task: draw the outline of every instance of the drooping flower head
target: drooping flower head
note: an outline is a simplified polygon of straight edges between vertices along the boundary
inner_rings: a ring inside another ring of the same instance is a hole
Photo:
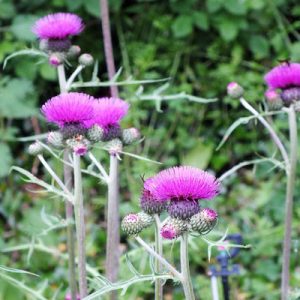
[[[54,123],[62,128],[68,125],[79,125],[86,128],[88,127],[88,122],[92,119],[94,114],[93,104],[94,98],[86,94],[73,92],[74,93],[67,93],[61,94],[50,99],[42,106],[41,110],[48,122]]]
[[[41,18],[37,21],[33,27],[33,31],[37,36],[38,38],[43,39],[50,39],[61,40],[69,38],[71,36],[78,35],[83,30],[84,26],[81,18],[75,14],[69,13],[53,13],[55,14],[50,14]]]
[[[104,140],[110,140],[121,136],[121,132],[119,123],[123,117],[127,114],[129,108],[129,104],[123,100],[116,98],[100,98],[93,102],[94,115],[93,119],[89,121],[90,126],[97,125],[104,129]]]
[[[144,186],[153,196],[158,201],[172,201],[176,200],[193,201],[203,199],[210,199],[218,194],[219,187],[219,183],[214,176],[204,171],[194,167],[188,166],[182,166],[178,167],[173,167],[162,171],[153,177],[146,180]]]

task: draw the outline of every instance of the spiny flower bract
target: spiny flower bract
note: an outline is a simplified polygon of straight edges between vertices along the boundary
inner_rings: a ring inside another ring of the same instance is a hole
[[[218,194],[219,187],[219,183],[214,176],[204,171],[194,167],[188,166],[182,166],[178,167],[173,167],[162,171],[153,177],[150,178],[145,181],[144,186],[153,196],[158,201],[179,200],[186,201],[191,200],[210,199]]]
[[[41,39],[65,39],[71,36],[79,34],[83,30],[84,26],[81,18],[75,14],[69,13],[53,13],[55,14],[50,14],[41,18],[37,21],[33,27],[32,31]]]
[[[75,92],[71,93],[67,93],[61,94],[50,99],[42,106],[41,110],[48,122],[54,123],[62,127],[67,124],[79,124],[84,127],[88,127],[87,122],[93,118],[93,97],[83,93],[78,93]]]

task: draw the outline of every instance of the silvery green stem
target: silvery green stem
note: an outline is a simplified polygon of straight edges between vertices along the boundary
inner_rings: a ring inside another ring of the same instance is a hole
[[[292,224],[293,206],[293,202],[295,186],[295,182],[297,163],[297,149],[298,145],[297,126],[297,122],[295,109],[293,105],[291,105],[288,110],[289,127],[290,141],[290,166],[288,170],[287,177],[287,188],[286,192],[285,213],[284,235],[283,248],[283,256],[281,280],[281,300],[287,300],[288,298],[290,270],[290,261],[291,239]]]
[[[107,231],[106,254],[106,275],[109,280],[113,282],[117,280],[119,265],[119,244],[120,240],[119,225],[119,189],[118,166],[118,159],[116,155],[110,155],[110,167],[109,171],[108,192],[107,217]]]
[[[181,238],[180,247],[180,255],[181,267],[181,271],[183,278],[182,284],[183,286],[185,296],[185,300],[195,300],[191,279],[189,266],[188,247],[188,232],[184,232]]]
[[[85,233],[84,210],[83,201],[82,180],[80,162],[80,156],[73,154],[74,178],[74,201],[75,219],[77,240],[78,252],[78,260],[79,286],[80,298],[83,299],[87,294],[87,286],[86,263],[85,240]]]
[[[283,158],[286,165],[286,168],[288,168],[289,164],[290,164],[288,155],[286,150],[278,135],[277,134],[270,124],[264,119],[265,118],[258,113],[244,98],[240,98],[240,101],[243,106],[254,115],[258,117],[257,118],[267,130],[268,130],[271,137],[278,148]]]
[[[160,233],[160,220],[159,215],[155,214],[154,216],[155,222],[155,249],[157,253],[161,256],[163,256],[163,252],[162,241]],[[155,282],[155,300],[162,300],[163,298],[163,284],[162,280],[158,279],[156,279]],[[161,264],[158,259],[155,259],[155,271],[157,274],[161,274],[162,271]]]
[[[136,241],[151,255],[156,259],[173,275],[180,281],[183,282],[184,279],[181,273],[176,270],[168,261],[161,256],[154,250],[142,239],[138,236],[134,238],[136,239]]]
[[[69,260],[68,259],[69,275],[69,281],[71,296],[71,300],[76,300],[77,291],[76,274],[75,251],[74,229],[73,228],[74,219],[73,214],[73,205],[69,201],[65,201],[65,213],[67,221],[67,244]],[[73,175],[72,177],[73,170],[71,166],[67,164],[64,164],[64,181],[65,185],[70,192],[73,187]],[[63,64],[57,67],[58,77],[60,89],[60,92],[63,93],[67,92],[67,84],[64,66]],[[70,151],[66,148],[64,151],[64,161],[69,162]]]

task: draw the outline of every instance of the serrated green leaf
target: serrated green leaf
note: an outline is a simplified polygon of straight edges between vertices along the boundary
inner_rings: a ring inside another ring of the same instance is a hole
[[[218,29],[222,38],[226,41],[231,41],[236,38],[237,35],[239,30],[236,23],[235,24],[234,20],[227,19],[223,19],[218,25]]]
[[[182,15],[178,17],[177,17],[172,25],[172,29],[174,36],[180,38],[184,37],[188,35],[192,32],[193,28],[193,23],[192,25],[193,20],[192,20],[191,16],[186,15]]]
[[[13,21],[10,29],[13,34],[20,40],[28,41],[32,41],[35,40],[35,36],[32,31],[32,27],[37,19],[39,18],[33,15],[18,15]]]
[[[260,35],[255,35],[250,37],[249,46],[255,57],[260,59],[268,56],[269,54],[269,50],[270,46],[269,45],[269,41],[264,37]]]
[[[193,23],[199,28],[206,31],[207,29],[208,31],[209,26],[207,14],[206,14],[203,12],[194,12],[193,15]]]
[[[0,112],[2,116],[12,118],[25,118],[36,114],[37,110],[35,107],[35,103],[34,90],[33,86],[31,82],[25,79],[11,79],[6,84],[1,87],[0,92]]]
[[[98,0],[85,0],[83,4],[86,11],[91,15],[99,18],[100,14],[100,1]]]

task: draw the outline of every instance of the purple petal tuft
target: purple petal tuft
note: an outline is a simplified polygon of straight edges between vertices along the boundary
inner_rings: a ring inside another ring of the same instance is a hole
[[[84,26],[81,18],[75,14],[69,13],[57,13],[53,14],[50,14],[38,20],[33,27],[32,31],[41,39],[65,39],[71,36],[79,34],[83,30]]]
[[[218,194],[219,187],[219,183],[214,176],[204,171],[194,167],[188,166],[183,166],[179,167],[175,167],[164,170],[158,173],[157,175],[146,180],[143,187],[150,192],[157,201],[180,200],[189,200],[210,199]]]

